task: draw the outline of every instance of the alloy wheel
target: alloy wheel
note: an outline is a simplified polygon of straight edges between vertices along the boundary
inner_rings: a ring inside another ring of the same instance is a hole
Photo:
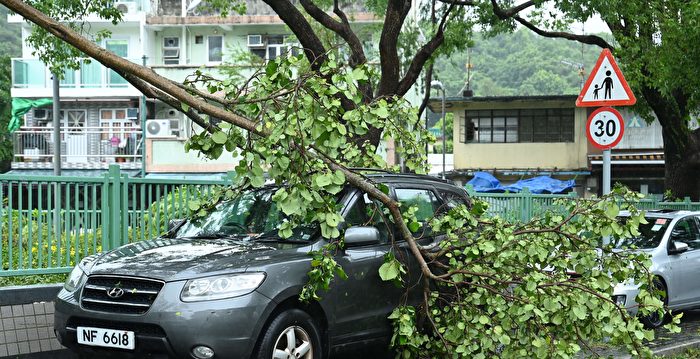
[[[313,359],[313,349],[310,337],[306,330],[304,328],[297,326],[291,326],[282,331],[275,343],[272,359]]]

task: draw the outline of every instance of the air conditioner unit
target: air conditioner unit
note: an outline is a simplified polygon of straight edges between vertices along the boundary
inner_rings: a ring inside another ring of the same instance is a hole
[[[131,120],[135,120],[138,119],[138,108],[127,108],[126,114],[126,118]]]
[[[116,2],[115,4],[115,8],[121,12],[123,14],[132,14],[136,12],[136,3],[134,2]]]
[[[50,112],[45,109],[34,109],[33,112],[33,119],[36,120],[47,120],[51,119],[50,116]]]
[[[163,58],[164,64],[179,64],[179,52],[180,48],[179,43],[179,37],[163,37]]]
[[[163,40],[163,48],[174,48],[179,49],[179,37],[164,37]]]
[[[247,38],[247,43],[248,47],[262,47],[266,44],[264,44],[262,35],[256,34],[252,34],[254,35],[248,35]]]
[[[146,121],[146,136],[150,138],[159,137],[173,137],[170,125],[170,120],[164,119],[159,119],[155,120],[150,120]]]

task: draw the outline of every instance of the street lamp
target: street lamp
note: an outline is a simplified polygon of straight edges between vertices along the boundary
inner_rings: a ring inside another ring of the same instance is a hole
[[[441,103],[442,134],[442,168],[443,166],[442,174],[442,178],[445,179],[446,165],[446,126],[445,121],[446,123],[445,116],[445,91],[442,83],[436,79],[431,82],[431,88],[439,90],[442,92]]]

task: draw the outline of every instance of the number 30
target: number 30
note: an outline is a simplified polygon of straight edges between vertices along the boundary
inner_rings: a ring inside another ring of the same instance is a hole
[[[598,130],[593,134],[597,137],[601,137],[605,134],[609,137],[613,137],[616,133],[616,122],[611,119],[604,123],[602,120],[596,120],[594,124],[596,125]]]

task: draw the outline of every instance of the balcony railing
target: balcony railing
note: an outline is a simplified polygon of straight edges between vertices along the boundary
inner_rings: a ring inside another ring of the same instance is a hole
[[[80,70],[65,70],[64,77],[60,82],[61,88],[125,88],[130,86],[128,82],[114,71],[106,67],[94,60],[80,59]],[[14,88],[50,88],[52,75],[46,65],[40,59],[34,59],[14,58],[12,61],[12,83]],[[143,60],[137,59],[127,59],[133,62],[139,63]]]
[[[142,133],[139,127],[61,127],[61,162],[63,168],[107,168],[109,164],[115,163],[127,168],[139,168],[142,161],[141,151],[142,141]],[[13,168],[52,168],[53,156],[55,152],[55,142],[52,127],[23,127],[12,134],[13,146]]]

